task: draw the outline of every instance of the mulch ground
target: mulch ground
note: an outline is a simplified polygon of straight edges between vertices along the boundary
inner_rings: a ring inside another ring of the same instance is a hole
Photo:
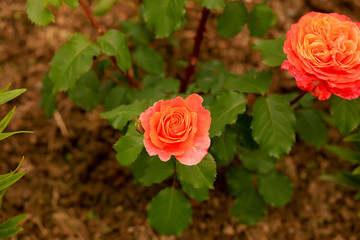
[[[168,183],[158,184],[148,188],[135,184],[129,168],[120,166],[116,161],[112,146],[119,136],[98,114],[103,110],[99,107],[90,113],[84,112],[72,104],[65,95],[61,94],[58,99],[58,112],[54,118],[45,119],[44,110],[40,107],[42,80],[49,68],[49,64],[55,51],[75,32],[81,32],[95,39],[96,32],[81,9],[72,10],[65,5],[54,11],[56,22],[46,27],[37,27],[30,23],[25,12],[26,0],[1,0],[0,5],[0,88],[11,82],[11,88],[26,88],[27,92],[12,102],[0,107],[2,117],[16,104],[16,112],[7,130],[34,130],[33,134],[17,135],[0,142],[0,174],[15,168],[24,155],[25,159],[22,168],[27,170],[26,175],[6,192],[0,215],[1,220],[23,213],[29,214],[23,223],[24,231],[11,239],[33,240],[38,239],[50,240],[63,239],[72,240],[129,239],[203,239],[296,240],[317,239],[353,240],[360,239],[359,202],[354,200],[354,191],[330,182],[320,181],[319,176],[324,173],[332,173],[339,169],[352,169],[348,163],[323,150],[318,151],[298,141],[289,155],[284,156],[278,163],[278,167],[290,177],[295,187],[294,194],[290,203],[280,208],[268,208],[268,212],[262,221],[254,226],[240,224],[231,219],[230,211],[234,199],[227,193],[224,175],[225,169],[219,169],[214,191],[210,192],[210,199],[203,203],[193,202],[193,221],[180,237],[161,236],[146,223],[146,207],[152,197]],[[230,40],[221,39],[215,29],[217,12],[213,12],[209,19],[200,57],[202,61],[217,59],[223,61],[233,73],[242,73],[249,68],[264,69],[259,53],[255,53],[250,47],[257,39],[249,38],[247,29]],[[359,22],[360,4],[358,0],[335,1],[323,0],[269,0],[268,3],[278,15],[278,23],[266,37],[271,38],[282,36],[299,17],[311,10],[342,13]],[[192,40],[200,15],[201,8],[189,1],[188,25],[184,31],[174,34],[180,45],[169,54],[166,41],[159,41],[154,45],[169,63],[176,59],[186,58],[186,54],[191,52]],[[118,28],[115,20],[125,20],[136,15],[137,1],[124,0],[118,2],[108,14],[98,19],[105,29]],[[286,73],[281,73],[279,69],[274,69],[274,83],[270,88],[274,92],[297,91],[295,81]],[[329,143],[336,144],[341,143],[341,136],[335,129],[329,129]],[[178,70],[168,63],[167,71],[171,77],[180,74]],[[249,6],[258,1],[244,0]],[[320,103],[320,107],[326,107],[326,103]]]

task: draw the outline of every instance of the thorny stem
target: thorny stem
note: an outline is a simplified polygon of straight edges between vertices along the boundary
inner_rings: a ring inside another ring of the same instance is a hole
[[[308,92],[305,91],[303,91],[300,93],[299,94],[295,99],[293,99],[290,103],[291,106],[295,104],[297,102],[304,96],[306,96],[304,95]]]
[[[86,13],[88,17],[94,26],[97,30],[99,35],[102,36],[104,33],[104,31],[100,26],[96,20],[94,16],[84,1],[85,0],[79,0],[79,2],[82,7]],[[140,86],[136,81],[134,78],[132,68],[131,68],[126,72],[120,70],[130,82],[132,86],[139,89],[140,87]],[[111,59],[117,67],[117,62],[115,57],[111,57]]]
[[[180,92],[182,93],[186,91],[187,86],[190,84],[192,75],[193,75],[196,69],[195,70],[195,65],[196,65],[200,50],[200,46],[203,39],[203,34],[205,30],[205,27],[206,21],[210,13],[210,9],[203,8],[202,13],[202,15],[199,24],[195,38],[195,41],[193,51],[190,56],[188,64],[185,70],[185,77],[181,82]]]

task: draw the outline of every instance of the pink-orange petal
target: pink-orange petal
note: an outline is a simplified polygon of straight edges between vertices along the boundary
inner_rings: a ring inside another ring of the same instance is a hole
[[[183,164],[189,166],[198,164],[206,155],[208,151],[208,149],[210,145],[210,139],[208,135],[202,135],[204,136],[195,137],[193,146],[185,150],[185,152],[183,155],[175,156],[178,161]]]

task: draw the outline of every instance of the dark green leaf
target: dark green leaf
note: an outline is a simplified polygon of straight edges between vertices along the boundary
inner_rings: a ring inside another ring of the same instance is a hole
[[[265,175],[258,175],[258,185],[260,194],[263,196],[265,201],[270,205],[274,207],[279,207],[289,202],[293,193],[293,186],[291,182],[288,177],[281,173],[276,171],[273,171]]]
[[[224,132],[223,133],[220,137],[215,137],[212,139],[211,150],[215,155],[214,157],[216,161],[216,162],[219,167],[229,165],[233,160],[237,150],[239,143],[235,128],[228,125],[227,125]]]
[[[262,70],[264,71],[257,72],[252,69],[248,71],[243,75],[231,75],[233,76],[227,78],[227,80],[224,84],[226,88],[231,89],[242,92],[248,93],[248,92],[260,94],[264,96],[268,90],[272,80],[272,72],[270,71]]]
[[[199,202],[202,202],[207,200],[209,196],[209,188],[206,187],[197,189],[193,187],[193,185],[182,182],[181,181],[182,188],[185,193],[190,197],[194,199]]]
[[[218,17],[217,28],[218,31],[223,38],[230,38],[234,36],[239,33],[242,29],[247,19],[248,12],[243,2],[239,2],[238,1],[234,2],[231,2],[227,4],[222,14]]]
[[[149,156],[145,149],[144,149],[136,160],[131,170],[135,178],[136,182],[137,182],[146,186],[150,186],[155,183],[160,183],[174,174],[175,167],[175,163],[173,158],[166,162],[161,161],[158,156]]]
[[[207,8],[211,10],[215,10],[224,9],[226,4],[226,0],[199,0],[199,2],[202,6]]]
[[[146,71],[146,72],[157,75],[163,73],[164,69],[163,68],[163,59],[161,55],[155,51],[151,49],[144,46],[139,46],[134,53],[134,59],[138,66]]]
[[[143,83],[142,85],[144,89],[147,88],[155,88],[159,90],[164,93],[171,94],[177,94],[180,86],[180,81],[176,79],[172,78],[167,78],[160,76],[154,76],[148,75],[143,79]]]
[[[147,44],[154,39],[154,37],[153,33],[148,30],[144,25],[136,22],[130,21],[125,21],[123,22],[118,22],[121,26],[122,32],[131,38],[136,45],[145,45]]]
[[[306,93],[300,100],[298,100],[295,104],[291,105],[293,109],[297,108],[300,106],[307,108],[311,108],[313,104],[314,100],[314,99],[313,95],[309,92],[310,93]],[[294,93],[286,93],[281,95],[287,99],[289,103],[295,99],[299,96],[299,93],[298,93],[292,92]]]
[[[54,21],[54,16],[49,9],[47,9],[45,4],[45,0],[27,0],[26,9],[27,14],[29,19],[35,24],[39,26],[44,26],[49,24],[49,23]]]
[[[252,171],[254,171],[258,173],[263,174],[270,172],[270,171],[275,169],[275,165],[276,159],[267,155],[259,149],[254,150],[250,150],[243,148],[241,148],[239,152],[239,157],[240,161],[244,164],[244,167]]]
[[[288,153],[295,141],[295,116],[293,110],[287,101],[281,96],[272,94],[265,98],[262,97],[258,98],[254,105],[253,110],[252,132],[255,140],[260,146],[262,150],[272,156],[278,158],[282,155]]]
[[[196,74],[195,77],[195,81],[196,83],[203,92],[207,92],[211,91],[212,93],[216,93],[220,90],[222,90],[222,85],[226,78],[230,74],[223,63],[218,61],[209,61],[204,64]]]
[[[236,166],[228,169],[226,173],[227,186],[230,193],[231,194],[235,196],[242,194],[245,191],[250,188],[254,180],[254,174],[250,172],[243,167]]]
[[[143,138],[144,137],[139,134],[137,135],[129,135],[121,137],[119,139],[115,144],[114,146],[113,146],[117,153],[116,158],[119,163],[124,166],[128,166],[132,164],[138,157],[143,148],[144,144],[143,143]]]
[[[45,115],[48,119],[49,118],[53,116],[53,114],[57,108],[56,99],[57,93],[58,92],[54,91],[54,85],[51,81],[47,74],[43,80],[42,81],[43,85],[41,91],[41,107],[43,107],[45,111]]]
[[[144,18],[145,22],[154,28],[156,37],[160,38],[169,37],[169,35],[182,26],[184,20],[184,16],[186,12],[185,4],[187,0],[144,0],[144,9],[145,7]]]
[[[347,100],[333,95],[330,99],[331,105],[330,109],[333,116],[335,120],[335,124],[342,133],[345,134],[353,130],[359,126],[360,122],[360,98],[352,100]]]
[[[256,190],[252,188],[248,188],[240,193],[237,197],[232,208],[231,213],[232,217],[236,219],[237,221],[241,223],[253,225],[260,221],[266,213],[266,208],[262,198]]]
[[[127,41],[125,35],[120,32],[121,31],[115,30],[109,30],[102,36],[97,39],[97,43],[98,42],[101,49],[104,53],[105,55],[110,56],[115,56],[117,65],[121,70],[126,71],[131,67],[131,59],[129,50],[127,46]]]
[[[244,95],[242,94],[231,91],[224,93],[216,98],[216,101],[214,105],[212,105],[210,109],[212,120],[210,131],[210,136],[211,138],[215,136],[220,136],[225,129],[226,124],[234,124],[237,119],[238,114],[241,114],[245,112],[246,108],[247,101]]]
[[[144,111],[145,107],[145,102],[143,101],[137,101],[137,100],[132,103],[128,105],[122,105],[110,111],[103,113],[100,114],[101,117],[108,120],[113,127],[121,131],[127,123],[129,121],[139,117],[140,114]]]
[[[323,180],[330,181],[347,186],[353,187],[359,189],[360,185],[360,175],[354,175],[350,173],[342,171],[338,171],[335,175],[322,175],[321,178]]]
[[[344,141],[353,142],[360,142],[360,133],[357,133],[347,136],[343,139]]]
[[[260,37],[261,37],[265,36],[268,30],[275,25],[277,21],[277,17],[275,13],[271,10],[272,9],[265,4],[267,3],[262,3],[254,5],[253,9],[250,14],[248,21],[248,27],[250,31],[251,36]]]
[[[116,0],[96,0],[95,3],[94,15],[98,16],[103,15],[110,10],[113,5],[118,1]]]
[[[168,187],[160,191],[152,200],[149,205],[147,210],[148,216],[148,221],[149,225],[160,232],[161,234],[166,235],[172,234],[173,235],[177,235],[181,234],[186,227],[191,223],[192,215],[192,211],[190,202],[177,190],[173,188]]]
[[[252,116],[251,116],[247,114],[240,114],[236,122],[235,127],[236,130],[240,140],[242,146],[247,148],[249,149],[253,149],[258,148],[258,145],[254,140],[252,136],[251,124],[252,120]]]
[[[78,7],[79,3],[78,0],[64,0],[65,3],[69,6],[74,9]]]
[[[95,72],[93,71],[89,71],[81,76],[75,87],[71,90],[68,92],[70,98],[75,104],[80,106],[87,111],[90,111],[96,107],[96,106],[99,102],[100,86],[100,82]]]
[[[274,67],[282,65],[283,61],[287,59],[285,53],[284,55],[283,49],[285,38],[286,37],[281,37],[276,39],[270,40],[260,40],[255,43],[254,48],[261,51],[261,54],[263,59],[263,63],[268,66]]]
[[[319,148],[325,144],[327,140],[327,130],[319,112],[312,108],[307,109],[302,109],[295,113],[296,119],[296,128],[301,138],[307,143],[315,146]]]
[[[216,176],[216,166],[215,162],[213,158],[210,154],[207,154],[201,162],[196,165],[190,166],[184,165],[177,161],[176,164],[176,168],[178,175],[177,175],[180,182],[186,183],[191,185],[197,189],[206,187],[212,189],[215,187],[213,186]]]
[[[129,92],[133,93],[132,92],[130,88],[120,85],[113,88],[109,91],[105,97],[105,102],[104,107],[106,111],[108,111],[112,110],[117,107],[123,104],[129,104],[128,97]]]
[[[357,152],[345,149],[341,147],[333,145],[326,145],[325,148],[335,154],[342,158],[343,158],[351,162],[352,163],[360,163],[360,152]]]

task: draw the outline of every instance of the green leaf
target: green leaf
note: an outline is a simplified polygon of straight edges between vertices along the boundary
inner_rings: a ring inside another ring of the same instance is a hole
[[[240,193],[237,197],[231,210],[231,214],[233,218],[235,218],[238,222],[252,225],[258,223],[262,219],[266,212],[266,208],[262,198],[256,190],[252,188],[248,188]]]
[[[54,16],[49,9],[46,8],[45,4],[45,0],[27,0],[26,7],[26,12],[28,16],[28,17],[34,24],[39,26],[43,26],[47,25],[55,20]]]
[[[145,107],[145,103],[146,102],[137,100],[132,103],[128,105],[122,105],[110,111],[103,113],[100,114],[101,117],[108,120],[113,127],[121,131],[127,123],[129,121],[139,117],[140,114],[144,111]]]
[[[127,87],[119,85],[119,86],[114,87],[109,91],[106,94],[105,98],[105,102],[104,107],[106,111],[108,111],[112,110],[117,107],[123,104],[127,104],[131,103],[128,100],[128,94],[129,92],[133,94],[131,90]]]
[[[215,136],[220,136],[225,129],[226,124],[232,124],[236,122],[238,114],[241,114],[245,112],[246,108],[247,101],[244,95],[242,94],[231,91],[222,94],[216,98],[216,102],[210,108],[212,120],[210,131],[210,136],[211,138]]]
[[[128,166],[132,164],[138,157],[142,150],[144,145],[143,142],[143,137],[139,133],[138,136],[134,135],[124,136],[119,138],[119,139],[115,144],[114,146],[113,146],[117,153],[116,158],[119,163],[124,166]]]
[[[256,72],[256,71],[252,69],[248,71],[243,75],[233,75],[227,79],[227,80],[224,85],[224,87],[228,89],[232,89],[240,92],[251,93],[255,93],[260,94],[264,96],[268,90],[270,85],[272,81],[272,71],[268,71],[264,70],[259,72]]]
[[[11,83],[7,84],[4,88],[0,90],[0,93],[2,93],[6,92],[9,88],[11,84],[9,84]]]
[[[215,61],[209,61],[204,64],[196,74],[195,77],[195,81],[198,86],[203,92],[207,92],[211,91],[212,93],[216,93],[222,90],[222,85],[223,83],[230,74],[223,63],[219,61],[213,60]]]
[[[16,89],[14,90],[13,90],[5,92],[1,92],[0,95],[0,105],[1,105],[15,98],[20,95],[26,91],[26,89]]]
[[[34,133],[31,131],[14,131],[16,132],[12,132],[0,133],[0,141],[13,135],[21,133]]]
[[[293,186],[291,182],[288,177],[281,173],[277,171],[273,171],[265,175],[258,175],[258,185],[260,194],[263,196],[265,201],[270,205],[274,207],[279,207],[289,202],[293,193]]]
[[[325,148],[335,154],[342,158],[346,159],[347,160],[352,163],[360,163],[360,152],[357,152],[345,149],[341,147],[333,145],[326,145]]]
[[[215,187],[213,186],[216,176],[216,166],[215,162],[213,158],[210,154],[207,154],[201,162],[196,165],[190,166],[184,165],[177,161],[176,164],[176,170],[178,174],[177,176],[180,181],[184,183],[190,184],[197,189],[206,187],[212,189]]]
[[[181,27],[185,16],[186,10],[185,6],[186,0],[144,0],[144,9],[145,7],[144,15],[144,19],[147,24],[153,28],[154,28],[156,37],[159,38],[169,37],[174,31]]]
[[[227,186],[230,194],[237,196],[241,194],[245,191],[250,188],[254,180],[254,174],[250,172],[246,169],[243,167],[236,166],[229,168],[226,173]]]
[[[178,93],[180,85],[180,81],[178,79],[170,78],[166,78],[162,76],[155,76],[147,75],[143,80],[143,81],[142,85],[144,89],[149,88],[155,88],[164,93],[170,94],[174,94]]]
[[[53,116],[53,114],[57,108],[56,99],[57,94],[56,90],[54,93],[54,85],[51,81],[47,74],[43,79],[42,81],[43,85],[41,91],[41,107],[43,107],[45,111],[45,115],[48,119],[49,118]]]
[[[250,170],[261,174],[265,174],[275,169],[275,165],[276,159],[267,155],[259,149],[254,150],[250,150],[243,148],[241,148],[239,152],[239,157],[240,161],[244,164],[244,167]]]
[[[272,94],[265,98],[262,97],[258,98],[253,107],[253,119],[251,127],[253,131],[253,136],[255,140],[260,146],[263,151],[271,156],[278,158],[282,155],[288,153],[295,141],[295,116],[293,110],[287,101],[281,96]]]
[[[360,98],[352,100],[347,100],[333,95],[330,99],[331,106],[330,109],[331,113],[334,118],[336,127],[344,134],[346,134],[351,131],[355,129],[359,126],[360,122]]]
[[[285,38],[286,37],[281,37],[276,39],[268,40],[261,40],[257,41],[254,45],[254,48],[261,51],[262,58],[265,65],[273,67],[281,66],[283,62],[283,61],[287,59],[285,53],[284,55],[283,49]]]
[[[206,9],[215,10],[224,9],[226,4],[226,0],[199,0],[199,2],[202,6],[208,8]]]
[[[271,10],[271,8],[266,5],[266,3],[255,4],[249,16],[248,23],[248,27],[250,31],[250,35],[253,36],[257,37],[261,37],[265,36],[268,30],[275,25],[277,21],[277,17],[275,13]]]
[[[110,56],[115,56],[117,65],[121,70],[126,71],[131,67],[131,61],[130,52],[127,45],[127,41],[125,35],[120,32],[121,31],[115,30],[109,30],[102,36],[98,38],[97,39],[97,43],[98,42],[101,49],[103,51],[105,55]]]
[[[216,162],[219,167],[229,165],[233,160],[237,150],[239,143],[235,128],[228,125],[227,125],[224,132],[223,133],[220,137],[214,137],[212,140],[211,148],[210,148],[212,153],[214,153],[214,157],[216,161]]]
[[[110,10],[113,5],[118,1],[116,0],[96,0],[95,2],[94,15],[98,16],[103,15]]]
[[[330,181],[347,186],[353,187],[357,189],[360,187],[360,175],[354,175],[350,173],[342,171],[338,171],[335,175],[322,175],[321,178],[323,180]]]
[[[164,69],[163,68],[163,59],[161,55],[155,51],[151,49],[144,46],[140,46],[135,50],[134,55],[134,59],[138,66],[143,69],[147,72],[151,74],[155,74],[157,75],[163,73]]]
[[[7,188],[19,180],[26,172],[25,169],[24,171],[16,173],[9,175],[5,178],[1,179],[0,184],[0,190],[6,189]]]
[[[192,211],[190,202],[179,191],[174,188],[169,187],[160,191],[152,200],[149,205],[147,210],[148,216],[147,220],[150,226],[159,231],[161,234],[166,235],[172,234],[173,235],[178,235],[182,233],[187,226],[191,223],[192,217]]]
[[[100,82],[95,72],[93,71],[89,71],[81,76],[79,81],[78,81],[73,89],[68,92],[70,98],[75,104],[80,106],[87,111],[90,111],[95,108],[98,103],[99,103],[100,87]]]
[[[356,175],[360,175],[360,166],[357,166],[352,172],[352,174]]]
[[[14,228],[0,229],[0,239],[8,239],[12,236],[23,230],[23,228],[20,228],[16,227]]]
[[[360,133],[357,133],[347,136],[343,139],[344,141],[353,142],[360,142]]]
[[[123,22],[118,22],[120,23],[122,32],[131,38],[135,45],[145,45],[147,44],[154,39],[154,37],[153,33],[148,30],[143,24],[131,21],[125,21]]]
[[[16,227],[19,223],[25,219],[27,215],[23,214],[24,215],[19,215],[10,219],[9,219],[1,224],[0,225],[0,231],[5,229],[12,228]]]
[[[241,145],[242,146],[249,149],[256,149],[259,147],[257,143],[254,140],[252,136],[252,133],[251,124],[253,117],[247,114],[240,114],[238,117],[237,122],[236,120],[235,128],[239,137]]]
[[[182,182],[181,181],[182,188],[185,193],[190,197],[194,199],[199,202],[201,202],[206,201],[209,197],[209,188],[206,187],[197,189],[194,187],[193,186],[193,185]]]
[[[246,7],[243,2],[231,2],[226,5],[226,6],[222,14],[218,17],[217,28],[218,31],[223,38],[230,38],[234,36],[239,33],[242,29],[247,19],[247,17],[248,13]]]
[[[62,3],[63,5],[63,0],[45,0],[45,5],[48,6],[53,6],[57,9]]]
[[[149,155],[144,148],[141,153],[134,163],[131,169],[132,172],[136,181],[141,184],[146,186],[150,186],[155,183],[160,183],[168,178],[174,174],[175,167],[175,163],[173,158],[166,162],[161,161],[158,156],[149,156]]]
[[[79,4],[78,0],[64,0],[65,3],[72,8],[75,9],[79,6]]]
[[[319,112],[312,108],[307,109],[302,109],[295,113],[296,119],[296,128],[301,138],[308,144],[313,145],[319,148],[325,144],[327,140],[327,130],[325,125]]]
[[[10,121],[14,113],[15,109],[15,106],[0,122],[0,133],[3,132],[3,131]]]
[[[62,90],[66,91],[75,86],[76,82],[82,74],[86,72],[91,68],[94,56],[99,56],[100,50],[98,46],[87,39],[84,35],[78,33],[73,35],[69,42],[63,45],[55,54],[50,64],[51,67],[49,72],[49,76],[51,80],[54,84],[55,90]]]

